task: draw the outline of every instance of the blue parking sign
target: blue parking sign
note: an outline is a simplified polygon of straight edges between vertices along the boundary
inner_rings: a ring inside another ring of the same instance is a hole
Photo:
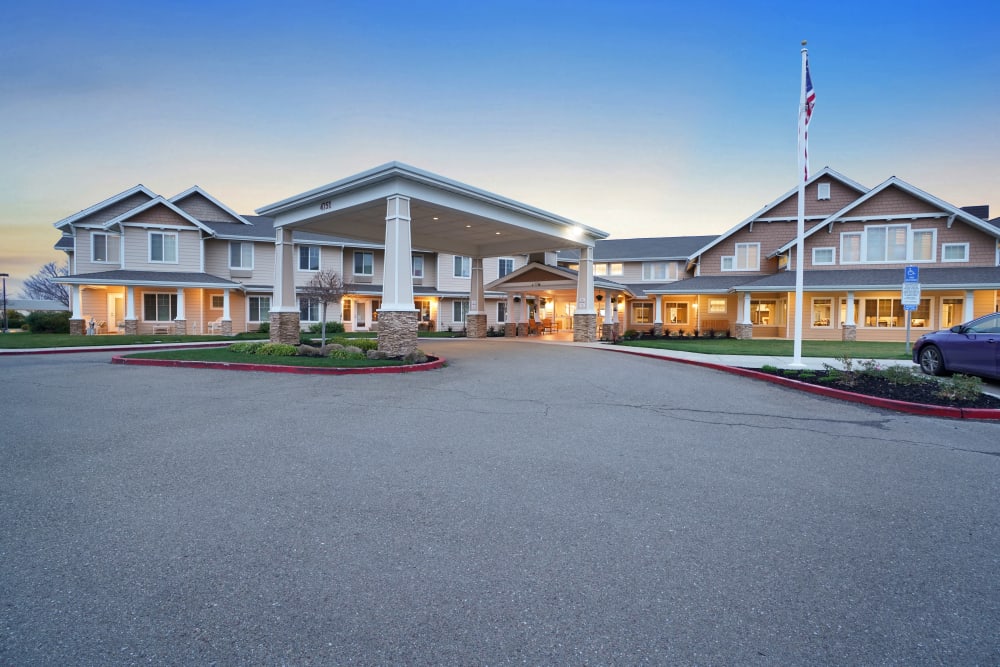
[[[919,266],[910,265],[905,267],[905,273],[904,282],[919,282]]]

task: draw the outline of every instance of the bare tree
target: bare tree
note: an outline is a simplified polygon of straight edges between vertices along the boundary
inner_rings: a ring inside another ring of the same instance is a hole
[[[31,276],[23,282],[21,290],[21,297],[27,299],[51,300],[60,302],[69,307],[69,289],[65,286],[53,281],[58,278],[69,275],[69,266],[68,262],[62,266],[53,261],[42,266],[39,271]]]
[[[322,270],[315,275],[301,291],[303,297],[317,300],[321,305],[321,345],[326,345],[327,310],[328,304],[339,302],[345,294],[345,285],[341,277],[335,270]]]

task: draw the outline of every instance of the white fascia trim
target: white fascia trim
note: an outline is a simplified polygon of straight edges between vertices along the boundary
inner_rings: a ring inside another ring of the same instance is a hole
[[[83,210],[52,224],[57,228],[61,228],[71,224],[77,220],[92,214],[106,207],[140,192],[145,194],[152,198],[157,198],[156,194],[141,184],[137,184],[131,188]]]
[[[84,276],[73,278],[65,278],[53,281],[61,284],[76,285],[128,286],[155,287],[225,289],[243,289],[242,285],[238,283],[185,282],[181,283],[176,281],[138,280],[89,279]]]
[[[797,196],[799,186],[796,186],[755,213],[727,231],[705,246],[701,248],[687,258],[689,268],[695,259],[737,232],[750,223],[760,219],[765,212],[774,208],[792,196]],[[817,180],[825,176],[829,176],[856,190],[860,193],[866,194],[870,192],[869,189],[852,180],[847,178],[827,166],[808,180],[804,186],[807,187]]]
[[[250,225],[251,223],[233,210],[212,196],[196,184],[189,189],[170,198],[169,201],[175,203],[195,193],[200,194],[214,204],[244,224]]]
[[[609,233],[505,197],[398,162],[394,161],[260,208],[255,211],[258,215],[273,216],[281,212],[344,194],[388,179],[399,178],[422,184],[490,204],[549,222],[582,230],[595,239],[607,238]]]
[[[158,205],[163,205],[194,225],[209,236],[214,238],[215,234],[214,231],[169,201],[160,196],[157,196],[145,204],[126,212],[107,222],[103,226],[106,230],[114,226],[123,224],[130,218]],[[128,226],[144,227],[175,228],[174,226],[164,225],[157,225],[150,223],[130,223]]]

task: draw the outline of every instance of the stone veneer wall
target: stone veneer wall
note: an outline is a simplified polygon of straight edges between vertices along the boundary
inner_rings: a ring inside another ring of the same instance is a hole
[[[174,327],[175,325],[174,333],[177,335],[186,335],[187,329],[186,320],[181,319],[174,320]]]
[[[124,322],[125,326],[125,335],[138,335],[138,320],[134,319],[129,320],[127,318]]]
[[[577,313],[573,315],[574,327],[573,338],[574,342],[595,342],[597,339],[597,314],[585,314]]]
[[[842,332],[842,341],[852,342],[856,341],[857,337],[857,330],[856,325],[843,325]]]
[[[85,320],[81,319],[69,319],[70,335],[85,335]]]
[[[528,323],[518,323],[516,326],[516,335],[520,337],[527,336],[528,334]]]
[[[748,340],[753,338],[753,323],[736,323],[735,328],[735,337],[739,340]]]
[[[664,329],[662,323],[654,323],[653,330],[654,335],[658,337],[663,335]]]
[[[272,342],[297,345],[300,343],[300,320],[298,312],[270,312],[270,331],[269,340]],[[231,321],[230,323],[230,334],[231,332]]]
[[[614,324],[606,323],[602,325],[602,330],[601,339],[605,341],[614,341],[617,337],[617,326]]]
[[[480,314],[468,314],[466,318],[466,336],[469,338],[485,338],[487,335],[487,315],[484,313]]]
[[[505,337],[513,337],[517,335],[517,324],[509,322],[504,324],[504,329]]]
[[[392,357],[401,357],[417,350],[417,311],[379,311],[378,351]]]
[[[221,334],[227,336],[231,336],[233,332],[233,326],[231,320],[223,320],[221,323]],[[298,338],[295,343],[298,344]]]

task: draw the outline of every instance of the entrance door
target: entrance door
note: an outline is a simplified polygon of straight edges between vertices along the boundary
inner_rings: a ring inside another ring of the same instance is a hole
[[[119,333],[118,326],[118,322],[122,321],[124,317],[123,295],[118,294],[108,294],[107,332],[112,333]]]
[[[355,317],[355,324],[354,331],[368,330],[367,311],[368,306],[367,302],[359,301],[354,301]]]

